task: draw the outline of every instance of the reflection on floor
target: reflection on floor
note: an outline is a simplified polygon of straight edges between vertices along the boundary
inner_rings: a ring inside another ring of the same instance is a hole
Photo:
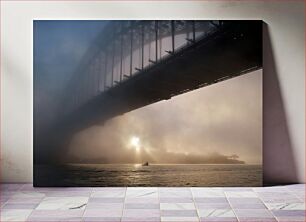
[[[141,222],[146,221],[154,222],[161,221],[201,221],[214,222],[212,221],[241,222],[270,222],[274,221],[285,222],[305,221],[305,185],[301,184],[284,186],[256,188],[141,188],[47,188],[33,188],[31,184],[1,184],[1,221],[37,221],[41,222],[48,221],[108,221],[112,222],[119,221]]]

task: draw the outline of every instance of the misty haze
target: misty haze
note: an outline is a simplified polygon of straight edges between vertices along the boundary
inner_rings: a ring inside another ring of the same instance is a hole
[[[252,164],[260,164],[262,160],[261,142],[262,116],[262,70],[255,72],[200,89],[174,97],[169,100],[162,101],[130,112],[109,120],[100,126],[94,126],[79,133],[73,138],[68,151],[69,157],[68,162],[73,163],[141,163],[147,161],[151,163],[178,164],[215,164],[243,163]]]
[[[163,20],[85,21],[35,20],[33,25],[34,29],[34,186],[262,186],[262,21],[180,20]]]

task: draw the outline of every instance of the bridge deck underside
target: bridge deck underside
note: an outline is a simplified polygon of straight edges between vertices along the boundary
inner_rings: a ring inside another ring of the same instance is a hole
[[[262,67],[262,21],[247,22],[233,22],[233,25],[227,27],[201,40],[196,43],[182,49],[155,65],[143,70],[136,75],[93,98],[73,113],[64,119],[60,127],[71,130],[79,130],[95,124],[102,124],[107,120],[114,117],[136,109],[162,100],[170,99],[174,96],[231,78],[258,69]]]

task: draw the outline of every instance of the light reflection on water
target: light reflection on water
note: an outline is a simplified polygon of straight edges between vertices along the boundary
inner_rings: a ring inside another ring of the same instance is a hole
[[[228,165],[212,164],[166,165],[160,164],[145,166],[138,164],[71,164],[64,166],[42,166],[40,165],[35,167],[35,179],[41,186],[262,186],[262,169],[261,165]]]

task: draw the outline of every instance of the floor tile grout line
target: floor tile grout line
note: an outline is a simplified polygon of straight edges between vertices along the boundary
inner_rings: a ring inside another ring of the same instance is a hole
[[[286,193],[290,194],[297,198],[298,200],[302,200],[303,201],[299,196],[294,193],[296,192],[289,190],[291,189],[285,188],[287,191]]]
[[[253,187],[253,192],[255,192],[257,194],[258,198],[264,205],[271,214],[275,220],[279,222],[278,218],[271,212],[273,211],[269,209],[269,208],[260,196],[259,194],[258,196],[258,192],[255,191]]]
[[[17,190],[17,191],[21,191],[22,187],[26,185],[24,184],[22,184]]]
[[[295,192],[290,190],[290,189],[287,188],[288,191],[289,189],[289,193],[293,194],[296,198],[297,196],[297,199],[301,200],[304,204],[305,202],[304,203],[305,199],[306,198],[300,198]],[[305,192],[305,190],[303,191]],[[305,193],[303,194],[305,195]]]
[[[122,210],[120,220],[120,222],[122,222],[125,208],[125,204],[127,191],[128,187],[125,187],[124,197],[123,202]]]
[[[34,211],[46,197],[46,193],[43,193],[44,197],[43,195],[43,199],[42,197],[41,199],[37,205],[34,209],[32,209],[31,213],[26,217],[26,221],[30,218]],[[41,192],[36,192],[34,188],[34,191],[32,192],[36,193],[40,193]],[[22,187],[26,185],[25,183]],[[32,183],[33,189],[34,187]]]
[[[26,217],[26,221],[27,220],[30,218],[34,211],[35,211],[42,201],[44,201],[47,197],[46,193],[42,192],[37,192],[34,190],[35,191],[31,191],[35,193],[40,193],[44,194],[44,197],[42,198],[41,199],[37,205],[34,209],[31,209],[31,213]],[[83,220],[83,215],[81,218],[82,222]],[[90,197],[92,192],[93,191],[90,191]],[[85,208],[83,213],[84,215],[85,210]],[[89,201],[89,196],[88,199]]]
[[[1,206],[0,211],[0,222],[1,220],[1,212],[3,207],[7,204],[8,204],[8,202],[15,194],[17,192],[20,190],[21,190],[21,188],[26,184],[22,184],[22,186],[21,186],[16,190],[12,191],[10,191],[14,194],[8,198],[3,204],[3,206]],[[29,216],[32,214],[33,210],[34,209],[30,209],[31,211],[31,213],[24,219],[27,220],[28,220]],[[0,192],[4,191],[2,190],[0,190]],[[16,209],[11,209],[14,210]],[[1,193],[0,194],[1,196]]]
[[[256,198],[265,206],[267,211],[270,212],[271,216],[272,216],[271,219],[274,219],[279,222],[282,220],[280,219],[279,219],[272,213],[272,209],[270,210],[267,205],[267,204],[259,194],[261,192],[258,192],[254,190],[258,188],[251,188],[251,192],[255,194],[256,194]],[[229,200],[230,196],[226,195],[226,191],[222,188],[221,190],[229,204],[235,216],[238,221],[241,221],[237,216],[234,210],[232,205]],[[192,187],[188,187],[189,191],[190,192],[191,192],[193,203],[194,204],[196,208],[196,212],[199,220],[200,218],[198,211],[199,210],[196,206],[194,193]],[[31,216],[33,212],[43,200],[47,197],[45,192],[43,192],[44,195],[34,209],[28,209],[32,212],[27,216],[26,220],[27,219]],[[122,221],[123,214],[123,210],[125,209],[126,198],[127,190],[127,186],[124,191],[124,197],[122,211],[120,221]],[[160,214],[161,212],[160,191],[160,187],[156,187]],[[289,189],[285,189],[284,193],[286,194],[290,194],[295,197],[299,196]],[[90,191],[87,204],[90,198],[94,192],[94,188],[92,188],[88,190]],[[84,218],[84,214],[87,207],[87,205],[86,204],[84,211],[83,210],[83,215],[81,219],[83,222]],[[13,195],[13,196],[20,191],[18,190],[14,190],[16,191],[12,191]],[[42,193],[40,192],[36,192],[35,190],[32,192],[37,193]],[[161,213],[160,215],[160,221],[161,219]],[[10,198],[6,201],[7,202],[8,202]],[[241,197],[244,198],[248,198],[246,197]]]
[[[159,211],[160,217],[159,215],[160,221],[162,221],[162,218],[161,211],[162,213],[161,208],[160,195],[160,187],[157,187],[158,202],[159,207]]]
[[[1,209],[7,204],[11,197],[9,197],[3,204],[3,206],[1,206]],[[1,194],[0,193],[0,195],[1,195]],[[0,199],[1,199],[1,198],[0,197]]]
[[[199,222],[201,221],[199,211],[198,213],[198,208],[196,204],[194,195],[192,189],[192,187],[188,188],[190,189],[191,194],[194,206],[196,210],[197,216]]]
[[[230,208],[235,216],[238,222],[240,222],[240,220],[233,207],[228,198],[228,196],[227,196],[225,191],[223,189],[224,195],[225,197],[230,207]]]
[[[85,212],[88,206],[89,202],[90,199],[93,193],[93,187],[90,188],[90,193],[88,197],[88,199],[82,214],[81,219],[82,221],[86,220],[84,218]]]
[[[21,190],[23,186],[27,185],[26,184],[22,184],[22,186],[21,186],[15,191],[10,191],[14,193],[14,194],[7,199],[3,204],[3,206],[1,206],[1,209],[6,205],[11,198],[13,195],[14,197],[14,195],[16,192]],[[1,193],[2,191],[3,193],[3,190],[0,190],[0,201],[2,196]]]

